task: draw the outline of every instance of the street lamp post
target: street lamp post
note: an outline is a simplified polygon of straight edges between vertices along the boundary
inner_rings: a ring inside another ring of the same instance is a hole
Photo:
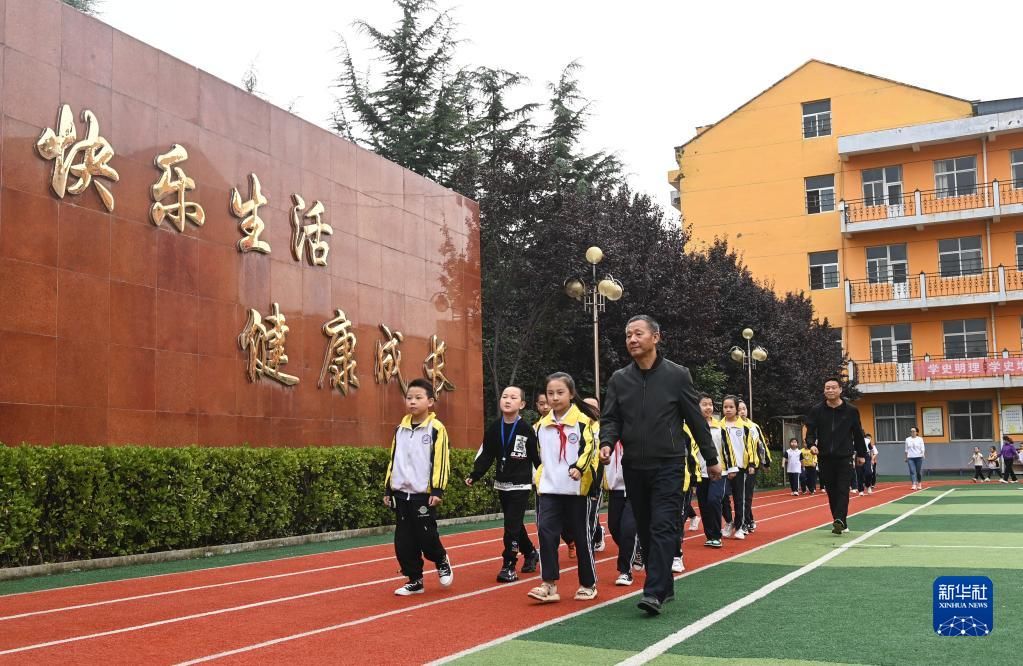
[[[565,292],[568,296],[581,302],[586,310],[592,312],[594,363],[595,395],[600,398],[599,341],[599,313],[605,311],[606,300],[617,301],[623,296],[624,290],[622,283],[610,275],[597,282],[597,264],[603,260],[603,252],[598,246],[589,247],[585,254],[586,261],[591,265],[592,277],[592,282],[589,286],[580,277],[571,277],[565,280],[564,287]]]
[[[730,358],[737,363],[742,365],[747,369],[748,385],[748,395],[749,399],[748,412],[749,417],[752,421],[753,415],[753,404],[752,371],[758,362],[765,362],[768,356],[768,352],[762,347],[758,345],[751,348],[754,331],[747,327],[742,332],[742,336],[746,342],[746,351],[738,346],[733,346],[729,352]]]

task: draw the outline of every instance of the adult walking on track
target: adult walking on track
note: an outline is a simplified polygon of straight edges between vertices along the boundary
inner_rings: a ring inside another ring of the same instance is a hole
[[[818,457],[820,480],[826,486],[833,523],[832,532],[839,535],[849,530],[847,522],[850,486],[853,471],[852,458],[855,453],[857,465],[864,465],[867,454],[866,443],[858,409],[843,399],[841,384],[837,378],[831,377],[823,383],[825,400],[814,406],[806,417],[806,442],[812,452]]]
[[[627,494],[632,505],[646,566],[644,593],[638,607],[651,615],[660,615],[664,603],[674,598],[674,581],[671,571],[672,559],[678,545],[683,483],[689,447],[681,428],[688,425],[707,465],[709,478],[721,478],[721,468],[707,422],[701,415],[689,370],[662,357],[657,348],[660,338],[660,325],[648,315],[637,315],[626,326],[626,345],[633,362],[615,372],[609,380],[600,424],[601,458],[606,465],[616,443],[622,444],[622,464]]]

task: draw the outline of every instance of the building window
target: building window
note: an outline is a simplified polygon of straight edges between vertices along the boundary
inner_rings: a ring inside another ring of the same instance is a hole
[[[1017,270],[1023,271],[1023,232],[1016,232],[1016,260]],[[1022,182],[1020,186],[1023,186]]]
[[[890,166],[886,167],[865,170],[861,172],[863,187],[864,204],[867,206],[898,205],[902,204],[902,166]]]
[[[837,250],[833,251],[815,252],[809,254],[810,286],[812,290],[837,288],[839,284],[839,276]]]
[[[943,321],[945,359],[973,358],[987,356],[987,336],[985,319],[968,319],[962,320]]]
[[[833,211],[835,207],[834,174],[829,174],[805,178],[806,202],[806,209],[808,214],[812,214]]]
[[[910,428],[916,427],[916,403],[882,403],[874,405],[875,427],[875,441],[892,443],[904,441],[909,435]]]
[[[912,348],[911,325],[905,324],[870,326],[871,346],[871,363],[908,363],[912,361]]]
[[[833,342],[837,345],[839,350],[844,350],[843,332],[843,328],[832,328],[829,330],[829,334]]]
[[[906,243],[872,247],[866,248],[868,282],[873,284],[882,283],[903,283],[907,282],[908,267]]]
[[[992,400],[973,400],[971,401],[949,401],[949,420],[951,440],[991,440],[993,431],[992,408]]]
[[[1013,180],[1012,184],[1014,188],[1023,188],[1023,150],[1015,150],[1010,152],[1011,170]]]
[[[938,240],[940,277],[959,277],[965,275],[973,275],[980,274],[983,269],[983,265],[980,236]]]
[[[944,198],[975,194],[977,185],[976,156],[968,156],[951,159],[939,160],[934,162],[936,198]]]
[[[831,118],[830,99],[811,102],[802,103],[803,122],[803,134],[804,138],[812,138],[831,135]]]

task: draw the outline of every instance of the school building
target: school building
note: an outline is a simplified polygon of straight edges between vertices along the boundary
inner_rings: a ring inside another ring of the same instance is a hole
[[[851,360],[847,372],[863,396],[857,403],[866,428],[883,447],[881,473],[904,473],[901,444],[912,426],[918,426],[928,445],[928,468],[962,469],[974,445],[986,451],[1005,434],[1023,435],[1023,98],[982,102],[966,100],[812,59],[717,123],[699,128],[695,137],[674,150],[679,168],[668,173],[685,224],[691,224],[696,245],[722,237],[740,252],[753,273],[780,293],[802,291],[810,295],[817,315],[836,327],[836,339]]]

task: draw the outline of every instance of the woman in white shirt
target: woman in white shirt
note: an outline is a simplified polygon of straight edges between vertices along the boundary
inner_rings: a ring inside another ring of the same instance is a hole
[[[910,436],[905,439],[905,458],[908,465],[913,490],[922,489],[922,467],[925,454],[925,446],[923,438],[919,436],[917,428],[913,427],[910,431]]]

